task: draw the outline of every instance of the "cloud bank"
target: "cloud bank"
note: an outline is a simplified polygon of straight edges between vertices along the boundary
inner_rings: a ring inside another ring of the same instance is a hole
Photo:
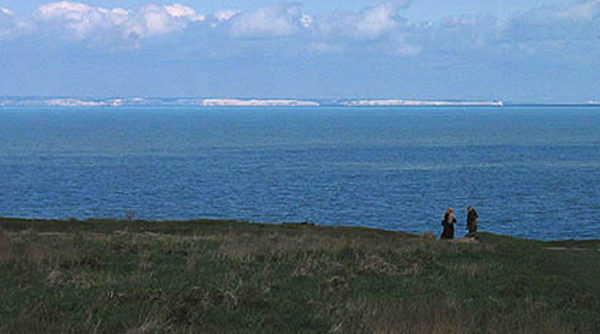
[[[195,35],[210,36],[218,40],[252,40],[273,41],[294,39],[307,47],[301,52],[342,52],[366,47],[384,51],[396,51],[398,55],[411,56],[430,50],[461,50],[496,47],[523,49],[535,46],[539,52],[540,46],[568,42],[573,40],[594,42],[598,40],[600,33],[600,0],[577,2],[564,7],[538,7],[526,12],[517,14],[502,22],[490,15],[451,16],[435,22],[424,22],[412,21],[402,16],[402,10],[410,5],[409,1],[396,0],[381,3],[355,12],[305,13],[299,3],[276,3],[249,11],[225,8],[212,13],[203,13],[198,9],[176,3],[169,5],[149,4],[138,9],[109,8],[68,1],[49,3],[41,6],[28,18],[19,18],[8,8],[0,8],[0,41],[24,33],[24,27],[34,27],[26,32],[30,36],[50,31],[52,35],[74,43],[82,42],[99,47],[116,47],[137,48],[146,40],[177,33],[187,35],[186,41],[194,40]],[[215,44],[203,40],[206,45],[196,45],[199,49]]]
[[[302,28],[301,20],[302,16],[301,8],[299,4],[277,4],[271,6],[263,7],[253,11],[239,14],[231,18],[230,27],[230,34],[235,37],[275,38],[289,36],[299,32]]]
[[[122,47],[137,47],[140,40],[184,30],[193,23],[205,21],[206,17],[197,13],[195,9],[179,4],[160,6],[151,4],[135,10],[120,8],[104,8],[81,3],[76,3],[63,1],[51,3],[39,7],[33,15],[33,24],[43,31],[49,31],[67,40],[80,41],[92,41],[96,45]]]

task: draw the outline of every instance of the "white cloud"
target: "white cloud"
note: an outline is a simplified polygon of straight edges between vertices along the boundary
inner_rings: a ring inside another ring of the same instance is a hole
[[[351,13],[339,13],[332,15],[321,17],[315,20],[314,26],[316,35],[323,38],[339,39],[340,38],[348,38],[364,40],[374,40],[382,37],[396,30],[401,27],[404,21],[398,14],[399,9],[408,5],[408,1],[390,1],[371,7],[365,8],[363,11]]]
[[[292,37],[302,42],[296,45],[304,45],[304,49],[319,50],[341,50],[347,46],[365,41],[393,39],[389,45],[400,50],[400,54],[414,54],[418,48],[407,45],[394,32],[406,25],[404,20],[398,16],[398,10],[407,4],[407,0],[397,0],[366,8],[360,12],[323,16],[315,16],[304,13],[298,3],[278,3],[243,12],[231,9],[222,9],[213,13],[208,20],[206,16],[200,14],[193,8],[177,3],[162,6],[150,4],[134,10],[122,8],[108,8],[81,3],[66,1],[48,3],[39,7],[33,17],[40,33],[47,31],[48,35],[82,41],[101,46],[112,45],[118,48],[139,46],[143,40],[180,31],[188,31],[186,39],[190,41],[199,41],[194,35],[209,30],[213,31],[203,37],[225,39],[234,38],[279,39]],[[325,46],[332,43],[337,44],[331,47]],[[223,45],[223,43],[210,43],[214,45]],[[189,29],[194,25],[199,29]]]
[[[146,32],[148,36],[159,34],[164,34],[173,30],[181,29],[181,23],[177,24],[173,24],[169,21],[172,17],[167,13],[165,9],[154,5],[143,7],[142,11],[144,26]]]
[[[306,14],[303,14],[300,19],[302,26],[306,27],[306,28],[310,27],[313,21],[312,17]]]
[[[172,4],[174,5],[164,6],[164,7],[168,14],[176,18],[188,18],[193,21],[204,21],[206,16],[197,14],[194,9],[180,4]]]
[[[582,3],[576,3],[572,4],[557,14],[560,17],[566,18],[577,21],[586,21],[591,20],[598,17],[600,13],[600,0],[595,0]]]
[[[27,24],[19,20],[12,11],[6,8],[0,7],[0,40],[3,40],[11,38],[15,36],[20,32],[27,28]]]
[[[267,38],[288,36],[298,32],[301,28],[302,13],[298,4],[287,4],[283,3],[274,5],[263,7],[251,12],[241,13],[235,16],[231,20],[231,32],[234,37],[250,37]]]
[[[179,20],[177,16],[171,14],[166,7],[153,5],[149,5],[142,8],[140,12],[142,19],[142,26],[144,27],[143,34],[145,36],[162,35],[177,30],[182,30],[187,26],[187,22],[183,20]],[[179,11],[177,14],[181,14]]]
[[[200,22],[205,20],[205,15],[198,15],[194,9],[180,4],[173,4],[175,5],[165,6],[149,5],[142,8],[140,12],[143,18],[144,31],[147,36],[166,34],[173,31],[185,29],[191,22]]]
[[[406,38],[403,36],[393,39],[387,48],[390,52],[402,56],[414,56],[418,54],[423,50],[422,46],[413,44],[406,41]]]
[[[69,32],[71,36],[77,39],[85,39],[93,35],[99,30],[104,30],[116,28],[120,28],[126,31],[130,28],[130,20],[131,13],[125,9],[119,8],[110,10],[102,7],[93,7],[85,4],[66,2],[58,2],[44,5],[39,7],[36,13],[36,17],[43,22],[48,23],[53,23]]]
[[[483,49],[493,44],[498,40],[500,26],[496,17],[488,15],[463,15],[446,17],[436,22],[430,23],[426,25],[416,27],[413,31],[412,39],[421,41],[422,45],[430,50],[445,51],[453,53],[462,52],[470,52]]]
[[[536,8],[511,18],[503,31],[504,36],[506,41],[512,41],[519,44],[521,48],[532,49],[540,49],[536,45],[541,46],[545,45],[554,48],[559,48],[568,43],[575,40],[582,41],[586,40],[591,42],[596,41],[600,35],[600,0],[590,0],[582,2],[574,3],[565,7],[552,7],[544,6]]]
[[[220,10],[219,10],[214,13],[214,17],[220,22],[221,21],[226,21],[230,19],[241,12],[238,10],[226,9],[222,9]]]
[[[29,22],[29,27],[37,26],[38,30],[22,28],[27,25],[8,9],[0,7],[0,41],[22,34],[44,34],[83,42],[87,45],[130,49],[143,45],[144,41],[179,32],[176,39],[162,39],[161,43],[182,47],[189,51],[202,49],[205,54],[239,54],[247,51],[245,45],[261,51],[256,46],[267,41],[271,50],[284,49],[289,53],[309,51],[318,54],[372,54],[378,52],[402,56],[410,56],[418,54],[439,55],[444,54],[458,58],[470,52],[492,52],[496,48],[540,50],[546,47],[559,48],[573,40],[597,43],[600,32],[600,0],[588,0],[560,8],[543,6],[518,14],[501,23],[496,17],[475,14],[449,17],[432,22],[411,22],[402,16],[402,9],[409,5],[409,0],[394,0],[350,12],[339,11],[327,14],[305,13],[299,4],[282,2],[247,11],[223,8],[207,16],[198,13],[196,9],[177,3],[162,5],[150,4],[137,9],[109,8],[67,1],[49,3],[39,7]],[[255,39],[251,44],[239,39]]]
[[[40,22],[53,25],[66,31],[70,37],[80,40],[93,39],[106,39],[135,40],[168,33],[185,29],[190,23],[203,21],[205,17],[199,14],[192,8],[179,4],[164,6],[151,5],[145,6],[136,11],[119,8],[111,9],[91,6],[86,4],[65,1],[46,4],[39,7],[36,12],[35,16]]]
[[[600,13],[600,0],[588,0],[588,1],[573,3],[565,7],[554,7],[544,6],[532,9],[524,14],[521,18],[529,20],[530,23],[535,24],[550,24],[560,22],[568,22],[574,24],[584,23],[598,17]]]
[[[394,29],[398,24],[397,13],[401,4],[394,2],[389,2],[367,9],[358,19],[356,23],[356,32],[358,36],[370,39],[374,39]]]
[[[399,11],[408,5],[409,1],[388,1],[375,6],[365,8],[357,12],[338,12],[331,15],[311,17],[310,24],[305,27],[311,32],[309,48],[318,53],[332,53],[355,52],[371,54],[373,52],[382,52],[402,56],[411,56],[417,54],[421,51],[421,47],[407,42],[407,38],[410,28],[408,21],[399,15]]]
[[[13,16],[14,16],[14,12],[11,11],[11,10],[4,8],[0,7],[0,15]]]

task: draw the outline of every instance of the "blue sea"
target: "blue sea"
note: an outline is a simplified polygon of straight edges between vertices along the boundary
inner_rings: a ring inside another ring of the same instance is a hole
[[[600,106],[509,106],[505,107],[444,107],[364,108],[336,107],[300,108],[153,108],[149,107],[83,108],[0,108],[0,216],[36,218],[126,218],[128,211],[137,219],[191,219],[200,218],[237,219],[258,222],[310,222],[326,225],[356,225],[417,233],[441,231],[440,219],[446,207],[454,207],[459,223],[456,235],[463,236],[467,205],[473,205],[480,214],[480,230],[542,240],[600,238]]]

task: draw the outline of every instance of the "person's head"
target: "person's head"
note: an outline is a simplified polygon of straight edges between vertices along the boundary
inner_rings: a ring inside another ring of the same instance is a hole
[[[467,206],[467,210],[469,213],[472,209],[473,211],[473,207],[471,206]]]
[[[448,207],[446,211],[447,214],[451,214],[453,211],[453,209],[449,207]]]

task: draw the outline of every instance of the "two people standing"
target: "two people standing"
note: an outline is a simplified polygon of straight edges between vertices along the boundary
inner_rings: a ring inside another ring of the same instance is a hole
[[[442,219],[443,231],[441,235],[441,239],[454,239],[456,218],[453,213],[453,209],[448,207]],[[468,232],[467,236],[473,236],[477,232],[478,222],[478,214],[472,206],[468,206],[467,209],[467,224],[466,224]]]

